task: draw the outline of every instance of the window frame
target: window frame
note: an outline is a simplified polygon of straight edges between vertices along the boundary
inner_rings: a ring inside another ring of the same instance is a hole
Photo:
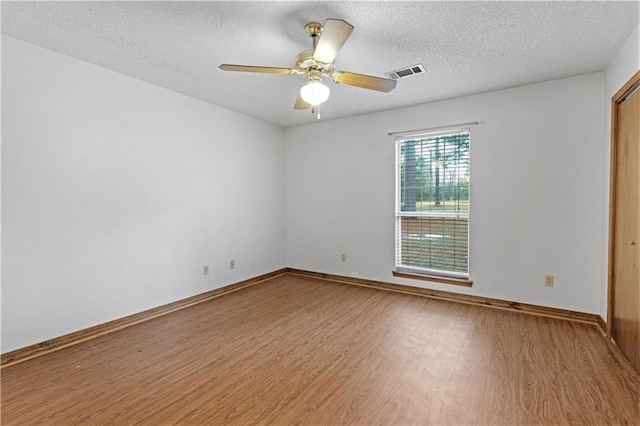
[[[401,178],[402,156],[401,148],[404,141],[427,139],[442,135],[450,135],[464,133],[469,133],[469,163],[468,167],[470,179],[471,163],[471,130],[467,128],[452,128],[441,128],[436,131],[428,132],[429,131],[408,135],[398,135],[395,139],[395,231],[394,239],[395,243],[394,269],[392,273],[395,277],[425,280],[471,287],[473,283],[470,279],[470,237],[471,185],[469,180],[468,195],[468,207],[466,212],[436,212],[402,211],[401,206],[402,176]],[[410,266],[401,264],[402,252],[401,217],[434,218],[464,218],[467,222],[467,238],[466,243],[467,253],[466,272],[450,271]]]

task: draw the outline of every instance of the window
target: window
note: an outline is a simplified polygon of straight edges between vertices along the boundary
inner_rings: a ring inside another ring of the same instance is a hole
[[[401,137],[397,139],[396,154],[397,169],[396,188],[396,272],[429,275],[464,279],[468,279],[469,251],[468,236],[469,204],[470,148],[470,131],[465,129]]]

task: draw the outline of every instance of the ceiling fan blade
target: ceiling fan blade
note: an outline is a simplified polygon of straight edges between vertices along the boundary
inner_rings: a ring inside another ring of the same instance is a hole
[[[360,74],[342,71],[337,71],[332,74],[332,80],[336,83],[348,85],[362,88],[384,92],[388,92],[392,90],[396,87],[397,81],[395,80]]]
[[[298,110],[302,110],[307,109],[311,107],[311,105],[304,101],[301,96],[299,92],[298,93],[297,98],[294,107],[294,109]]]
[[[323,63],[329,63],[333,62],[338,53],[352,32],[354,27],[345,21],[337,19],[327,19],[325,23],[317,45],[314,52],[313,58],[317,61]]]
[[[255,72],[256,73],[284,74],[297,74],[297,70],[287,68],[273,67],[254,66],[244,65],[226,64],[222,64],[219,67],[221,70],[228,71]]]

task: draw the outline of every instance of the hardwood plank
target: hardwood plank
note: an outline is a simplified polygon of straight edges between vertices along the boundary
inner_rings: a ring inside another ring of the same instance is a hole
[[[362,424],[639,424],[640,379],[629,366],[620,364],[595,325],[354,286],[288,273],[254,286],[2,369],[2,423],[8,425],[39,424],[332,424],[339,423]]]

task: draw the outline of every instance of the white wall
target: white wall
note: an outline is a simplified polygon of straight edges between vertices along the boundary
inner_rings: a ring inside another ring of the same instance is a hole
[[[365,278],[599,314],[601,305],[603,194],[604,167],[602,161],[603,135],[602,94],[604,90],[604,77],[602,72],[340,120],[285,129],[287,241],[287,265],[295,268],[345,275],[355,272]],[[474,284],[472,289],[391,277],[394,265],[394,141],[386,132],[425,128],[472,121],[483,120],[483,124],[471,128],[471,173],[470,272]],[[555,274],[555,288],[544,287],[543,274]],[[341,263],[340,253],[347,253],[348,261]]]
[[[2,37],[2,264],[2,353],[268,272],[284,267],[284,164],[283,129],[8,37]],[[210,265],[210,276],[200,275],[203,264]],[[236,270],[229,271],[228,260],[236,259]]]
[[[606,279],[610,97],[640,68],[638,27],[604,72],[341,120],[283,129],[8,37],[2,36],[2,353],[251,277],[285,266],[346,275],[355,272],[366,278],[589,312],[606,316]],[[483,119],[484,124],[472,128],[472,169],[471,270],[473,289],[392,278],[394,233],[394,144],[387,131],[428,127]],[[556,274],[556,286],[550,290],[542,285],[543,274]],[[201,265],[208,264],[212,274],[202,277]],[[238,263],[234,271],[227,269],[231,257]],[[348,263],[340,263],[340,253],[348,253]]]
[[[640,70],[640,24],[631,34],[625,43],[611,61],[605,71],[604,116],[605,123],[604,132],[603,166],[606,172],[603,182],[603,189],[605,200],[603,207],[603,219],[602,266],[602,275],[601,279],[604,284],[601,288],[601,300],[600,313],[603,318],[607,318],[607,305],[608,255],[609,196],[610,174],[611,124],[611,99],[634,74]]]

